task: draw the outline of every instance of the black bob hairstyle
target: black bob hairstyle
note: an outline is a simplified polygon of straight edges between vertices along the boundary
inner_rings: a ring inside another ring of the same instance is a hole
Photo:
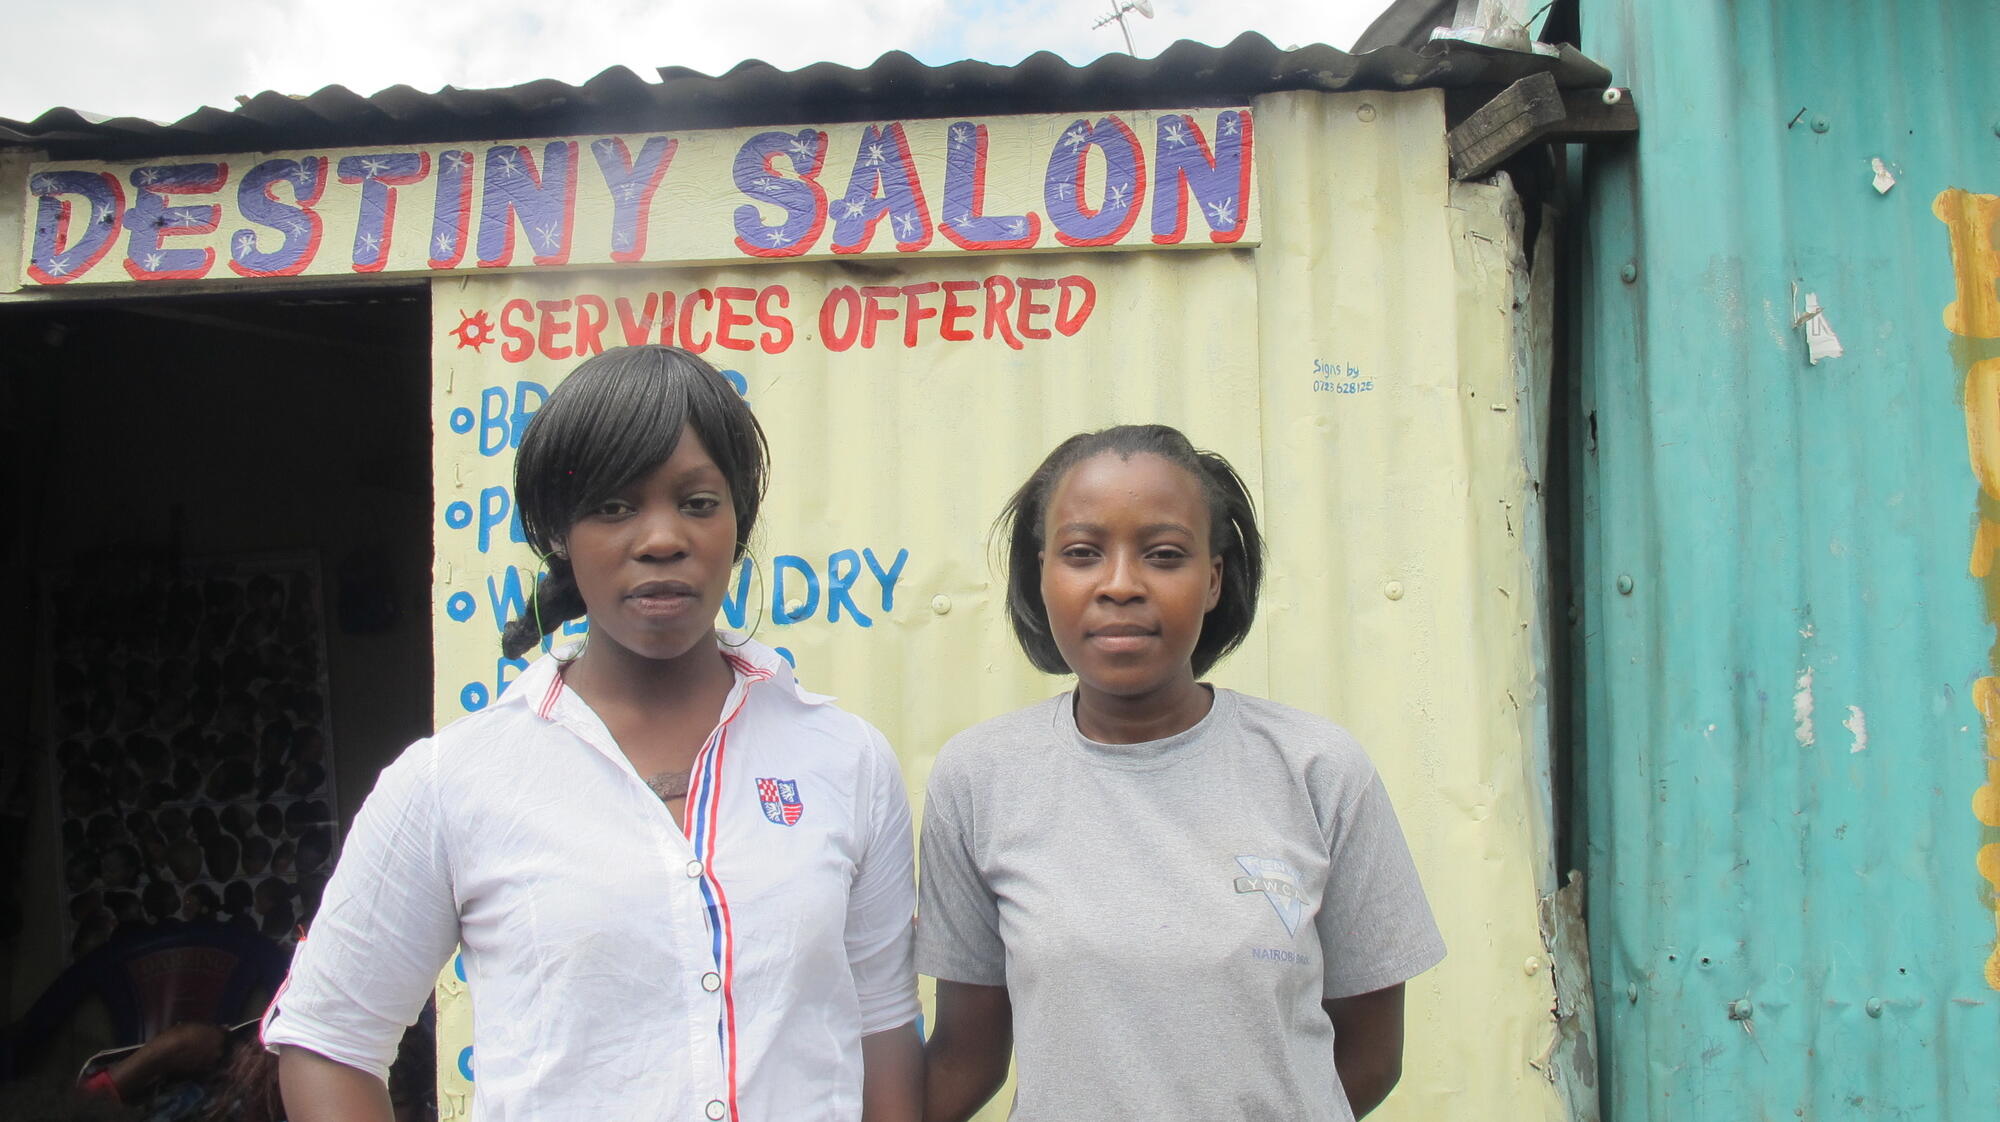
[[[1217,604],[1206,616],[1190,662],[1197,678],[1242,643],[1254,620],[1263,570],[1263,543],[1256,524],[1254,504],[1240,477],[1220,454],[1196,449],[1181,431],[1165,425],[1123,425],[1070,437],[1059,444],[1011,497],[995,524],[995,533],[1006,537],[1007,612],[1012,630],[1031,663],[1044,673],[1070,673],[1052,636],[1039,584],[1047,505],[1061,479],[1076,465],[1104,453],[1127,459],[1140,454],[1155,455],[1189,472],[1199,483],[1210,513],[1210,551],[1222,560],[1222,586]]]
[[[691,429],[727,480],[736,519],[735,558],[743,557],[765,490],[769,446],[748,404],[710,364],[682,349],[658,345],[613,348],[583,362],[555,389],[527,426],[515,461],[515,500],[530,547],[545,561],[549,575],[538,584],[533,601],[503,631],[502,648],[507,657],[518,657],[563,623],[587,611],[568,559],[556,554],[574,522],[624,487],[657,467],[674,453],[684,427]]]

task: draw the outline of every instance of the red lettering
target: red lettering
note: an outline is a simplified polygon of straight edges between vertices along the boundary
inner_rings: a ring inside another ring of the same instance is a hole
[[[743,287],[723,286],[714,290],[719,303],[718,321],[716,331],[716,343],[724,348],[740,351],[750,351],[754,345],[752,339],[738,338],[732,334],[733,328],[748,325],[754,321],[749,314],[735,311],[732,307],[732,302],[751,302],[758,296],[755,290]]]
[[[937,291],[940,285],[934,281],[904,286],[905,306],[904,346],[915,348],[920,325],[923,320],[938,317],[938,309],[923,306],[918,297]]]
[[[1061,293],[1055,321],[1055,329],[1066,337],[1073,336],[1079,331],[1090,316],[1094,308],[1096,293],[1094,283],[1082,275],[1068,275],[1057,280]],[[1077,294],[1081,304],[1072,311],[1072,294]]]
[[[709,346],[713,336],[706,331],[697,342],[692,333],[692,315],[697,299],[709,309],[713,309],[715,302],[714,295],[709,289],[703,288],[690,293],[683,299],[678,319],[678,328],[682,347],[694,354],[702,354]]]
[[[632,306],[629,298],[621,297],[615,301],[618,317],[626,345],[641,345],[646,343],[659,309],[659,293],[648,292],[645,299],[642,318],[635,320],[632,315]]]
[[[500,330],[512,342],[502,347],[500,353],[505,362],[516,363],[523,361],[533,353],[535,345],[535,335],[513,321],[515,316],[524,316],[532,322],[534,315],[533,309],[525,299],[515,299],[507,302],[502,309],[500,319]]]
[[[536,301],[536,308],[542,313],[538,337],[539,349],[544,356],[551,359],[561,359],[569,357],[573,351],[565,344],[558,347],[558,340],[570,332],[570,324],[566,318],[559,318],[560,314],[567,311],[571,305],[571,300]]]
[[[844,352],[853,344],[860,329],[861,312],[859,295],[853,286],[840,286],[831,290],[823,302],[819,314],[820,333],[823,344],[832,352]],[[835,324],[836,309],[842,306],[846,307],[846,330],[837,330]]]
[[[1051,290],[1056,287],[1056,281],[1049,279],[1022,277],[1018,281],[1020,296],[1016,319],[1022,337],[1035,340],[1048,340],[1051,336],[1048,328],[1031,326],[1031,317],[1046,315],[1052,309],[1049,304],[1038,302],[1031,297],[1031,292]]]
[[[861,335],[861,344],[864,349],[872,349],[875,344],[877,326],[880,322],[897,319],[899,314],[894,307],[882,305],[879,301],[896,297],[902,292],[899,288],[891,286],[863,286],[860,291],[864,301],[863,320]]]
[[[759,345],[766,354],[776,354],[787,350],[794,340],[794,328],[788,316],[784,315],[782,310],[789,307],[790,299],[788,290],[783,285],[770,285],[760,291],[757,298],[756,311],[758,322],[769,329],[760,336]],[[772,306],[780,310],[774,312]]]
[[[601,332],[609,322],[610,314],[604,299],[595,295],[579,295],[575,300],[577,312],[575,352],[579,355],[594,355],[602,352]]]
[[[954,327],[955,322],[977,313],[977,305],[965,303],[957,298],[959,293],[977,290],[980,286],[980,282],[965,280],[947,280],[942,283],[944,302],[940,322],[940,336],[947,341],[970,341],[974,336],[970,329]]]
[[[1016,350],[1022,349],[1023,345],[1015,335],[1007,313],[1011,307],[1015,294],[1013,282],[1005,276],[995,275],[985,279],[987,306],[984,327],[984,338],[991,339],[997,329],[1010,347]]]
[[[672,291],[662,291],[661,296],[661,316],[659,342],[663,345],[674,345],[674,332],[676,297]]]

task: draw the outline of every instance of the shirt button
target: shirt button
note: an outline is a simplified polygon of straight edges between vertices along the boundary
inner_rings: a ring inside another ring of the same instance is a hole
[[[701,977],[701,984],[704,990],[712,993],[720,989],[721,981],[718,973],[708,972]]]
[[[705,1111],[707,1117],[718,1122],[726,1116],[726,1105],[720,1100],[711,1100],[707,1105]]]
[[[703,873],[705,868],[703,862],[697,859],[689,861],[686,868],[688,878],[699,878]]]

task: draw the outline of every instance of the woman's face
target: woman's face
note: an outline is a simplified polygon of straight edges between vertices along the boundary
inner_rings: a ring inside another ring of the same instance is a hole
[[[1044,514],[1041,589],[1054,643],[1084,688],[1135,701],[1192,681],[1191,657],[1208,611],[1218,603],[1222,562],[1209,549],[1210,515],[1198,481],[1187,471],[1156,455],[1103,453],[1078,463],[1055,484]]]
[[[591,647],[651,660],[672,660],[687,654],[710,635],[735,560],[736,520],[729,483],[691,427],[684,427],[672,456],[616,493],[571,526],[564,546],[589,616]]]

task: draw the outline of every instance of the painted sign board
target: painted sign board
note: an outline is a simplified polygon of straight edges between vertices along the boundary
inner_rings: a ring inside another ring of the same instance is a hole
[[[30,165],[20,283],[24,288],[292,277],[420,274],[585,266],[718,264],[760,260],[930,256],[968,252],[1246,246],[1259,242],[1252,116],[1245,108],[928,120],[328,149],[119,162],[58,161]]]

